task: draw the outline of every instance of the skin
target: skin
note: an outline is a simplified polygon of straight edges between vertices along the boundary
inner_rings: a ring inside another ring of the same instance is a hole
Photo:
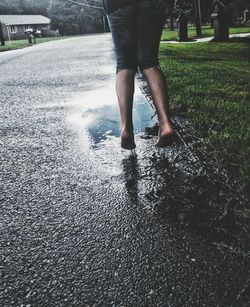
[[[158,117],[159,132],[157,141],[155,145],[159,147],[165,147],[169,145],[174,132],[170,120],[168,109],[167,87],[165,77],[161,70],[157,67],[151,67],[143,70],[142,72],[146,79],[153,101]],[[121,119],[121,146],[126,149],[134,149],[136,146],[134,142],[133,126],[132,111],[133,107],[134,85],[135,72],[130,69],[121,69],[116,76],[116,91],[118,99]]]

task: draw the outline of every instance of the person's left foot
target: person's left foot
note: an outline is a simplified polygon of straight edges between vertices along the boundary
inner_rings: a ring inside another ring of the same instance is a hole
[[[125,130],[124,129],[121,133],[121,146],[123,149],[132,150],[136,148],[136,145],[134,141],[134,134],[129,132]]]

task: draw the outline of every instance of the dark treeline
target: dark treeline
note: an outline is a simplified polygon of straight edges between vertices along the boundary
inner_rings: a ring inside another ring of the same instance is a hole
[[[41,14],[47,16],[48,16],[48,8],[51,1],[49,0],[0,0],[0,14]]]
[[[68,0],[52,0],[49,6],[48,11],[49,15],[52,20],[52,26],[59,29],[61,33],[74,34],[81,34],[95,32],[103,32],[104,28],[103,20],[104,12],[102,2],[102,0],[76,0],[72,2]],[[85,4],[90,6],[85,6],[77,3]],[[93,6],[95,7],[88,7]]]
[[[74,34],[80,34],[92,32],[103,32],[103,19],[102,17],[104,13],[103,9],[94,8],[78,4],[77,2],[93,6],[102,7],[102,0],[0,0],[0,14],[41,14],[50,17],[52,21],[52,27],[59,29],[61,33]],[[242,16],[245,9],[250,9],[249,0],[221,0],[227,7],[232,18],[232,23]],[[201,6],[202,22],[205,23],[210,22],[210,16],[212,12],[212,0],[204,1],[200,0]],[[195,0],[183,0],[183,7],[190,21],[194,22],[195,19],[193,5]],[[167,0],[167,8],[168,16],[173,18],[177,17],[177,13],[174,8],[174,0]]]

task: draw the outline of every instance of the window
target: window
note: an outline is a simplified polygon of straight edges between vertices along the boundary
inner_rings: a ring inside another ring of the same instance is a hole
[[[26,31],[31,28],[29,25],[25,25],[24,27],[24,31]]]
[[[17,26],[10,26],[10,33],[14,34],[17,33]]]

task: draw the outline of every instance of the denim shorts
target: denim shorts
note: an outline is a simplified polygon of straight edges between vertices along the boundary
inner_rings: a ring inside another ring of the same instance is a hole
[[[116,57],[116,74],[122,69],[131,69],[138,73],[138,65],[141,72],[146,68],[159,66],[158,54],[159,50],[160,40],[166,16],[166,0],[142,0],[138,2],[119,9],[107,15],[109,25],[112,35]]]

